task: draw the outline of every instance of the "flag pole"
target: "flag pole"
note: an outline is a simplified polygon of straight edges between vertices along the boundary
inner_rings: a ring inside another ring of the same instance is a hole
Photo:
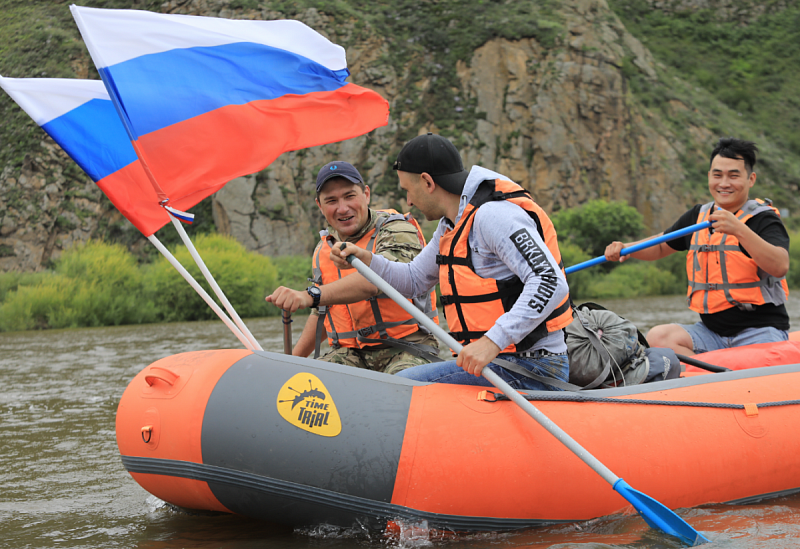
[[[182,240],[214,292],[230,315],[236,325],[250,342],[255,350],[263,350],[258,342],[246,326],[227,298],[206,266],[178,219],[170,212],[168,212],[171,220]]]
[[[153,235],[146,237],[181,275],[219,317],[247,349],[252,351],[254,348],[252,344],[217,304],[197,282],[192,276],[157,238]]]

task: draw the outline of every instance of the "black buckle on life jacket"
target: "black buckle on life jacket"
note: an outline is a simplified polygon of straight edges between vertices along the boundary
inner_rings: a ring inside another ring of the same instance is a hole
[[[436,259],[436,265],[458,265],[471,267],[470,262],[466,258],[460,257],[456,257],[439,254],[437,254]]]
[[[442,295],[440,297],[440,301],[442,305],[449,305],[453,303],[452,296]]]
[[[709,252],[713,251],[713,245],[706,244],[702,244],[704,245],[699,246],[698,251],[701,252]]]
[[[367,337],[372,334],[376,332],[376,330],[374,326],[370,326],[357,330],[358,335],[362,337]]]

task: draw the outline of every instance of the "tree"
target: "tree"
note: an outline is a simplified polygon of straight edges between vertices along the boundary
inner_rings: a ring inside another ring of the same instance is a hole
[[[563,210],[552,217],[560,242],[571,242],[594,257],[602,255],[607,245],[613,241],[624,241],[636,240],[644,230],[643,217],[635,208],[621,202],[607,202],[603,200],[593,200],[580,207]]]

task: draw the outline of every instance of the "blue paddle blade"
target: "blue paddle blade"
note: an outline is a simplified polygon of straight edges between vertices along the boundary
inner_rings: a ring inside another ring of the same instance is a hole
[[[650,527],[664,532],[681,540],[689,546],[702,545],[711,541],[698,532],[674,512],[659,502],[643,493],[636,490],[630,486],[621,478],[614,483],[613,488],[631,503]]]

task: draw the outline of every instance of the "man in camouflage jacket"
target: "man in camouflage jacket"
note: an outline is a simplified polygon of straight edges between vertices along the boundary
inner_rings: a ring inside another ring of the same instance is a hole
[[[293,350],[294,356],[307,356],[316,349],[318,354],[320,340],[327,336],[332,349],[321,360],[395,374],[404,369],[439,359],[437,341],[387,297],[380,298],[378,289],[360,275],[342,276],[329,260],[330,245],[335,242],[353,242],[392,261],[408,263],[424,248],[417,227],[399,214],[369,208],[370,191],[355,168],[347,162],[335,161],[324,166],[318,173],[316,202],[328,223],[312,259],[315,286],[299,291],[279,286],[266,300],[287,311],[310,307],[312,312]],[[435,317],[435,295],[429,294],[413,299],[414,303],[431,317]],[[365,287],[371,288],[372,299],[354,298],[355,294],[363,297]],[[321,320],[327,316],[326,326]]]

